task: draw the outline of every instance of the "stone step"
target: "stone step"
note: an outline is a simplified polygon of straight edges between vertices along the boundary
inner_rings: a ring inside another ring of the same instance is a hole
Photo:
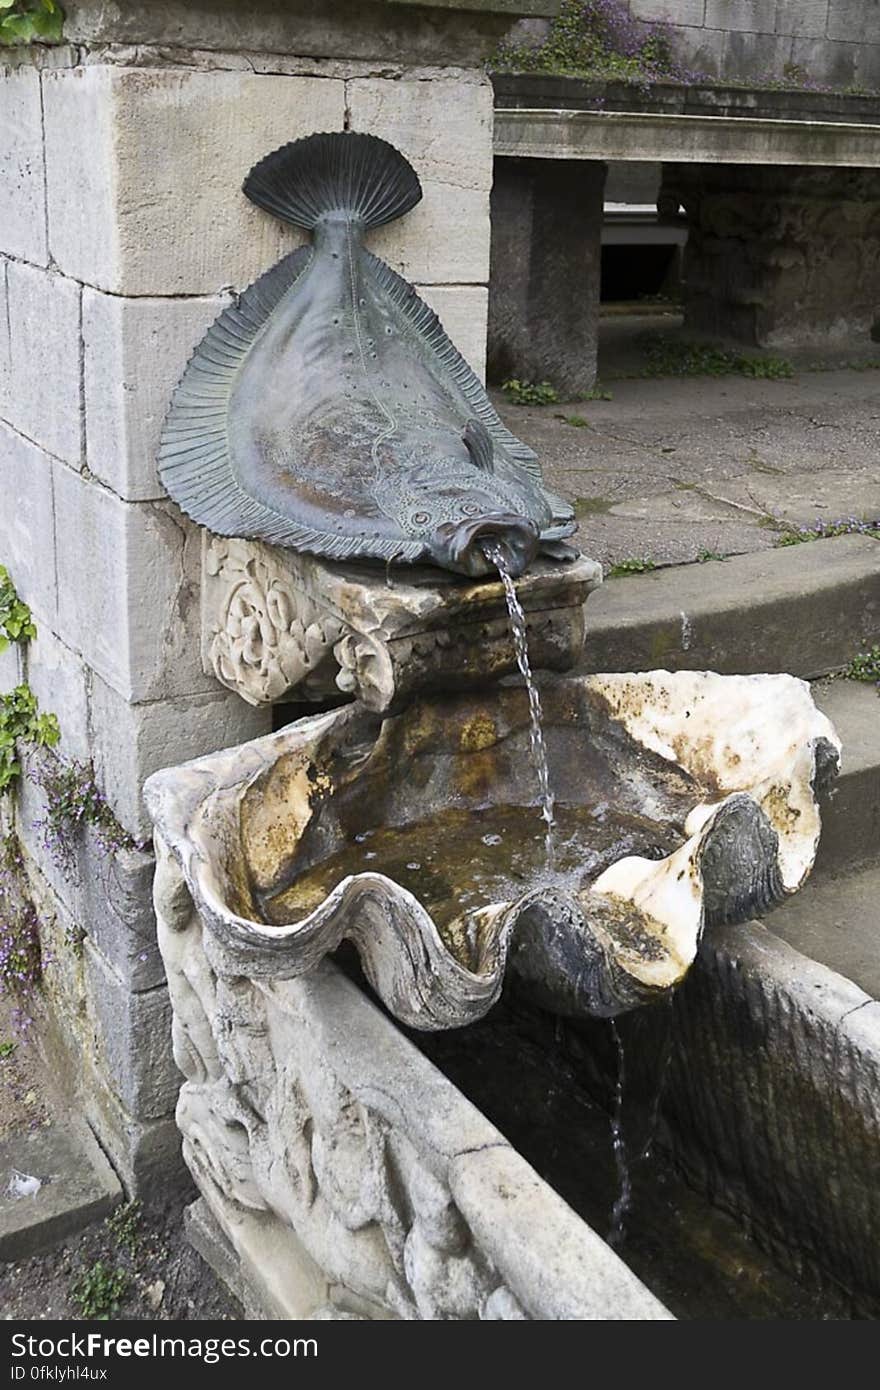
[[[858,870],[849,869],[839,874],[823,873],[811,877],[799,893],[766,916],[763,924],[769,931],[805,956],[846,978],[875,1000],[880,999],[880,862]]]
[[[586,671],[625,671],[664,667],[672,669],[712,669],[725,673],[789,672],[809,679],[843,669],[858,651],[880,640],[880,542],[862,535],[851,535],[702,563],[664,568],[645,574],[609,580],[590,598],[587,609],[587,642],[580,668]]]
[[[819,876],[838,873],[849,867],[880,861],[880,695],[873,684],[838,679],[816,684],[813,688],[817,704],[833,723],[843,744],[840,774],[830,796],[822,806],[822,836],[814,873]],[[876,950],[880,961],[880,935],[878,931]]]
[[[50,1248],[110,1212],[123,1196],[119,1180],[89,1130],[66,1123],[54,1123],[24,1132],[17,1132],[0,1141],[0,1262],[13,1261]]]

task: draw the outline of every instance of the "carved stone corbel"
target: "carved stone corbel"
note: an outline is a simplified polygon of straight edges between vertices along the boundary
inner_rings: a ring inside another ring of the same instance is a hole
[[[427,688],[462,688],[497,679],[516,669],[501,583],[452,581],[436,570],[412,568],[389,575],[369,567],[334,563],[254,541],[205,536],[203,553],[203,662],[205,670],[253,706],[291,698],[304,701],[324,700],[340,691],[360,699],[370,709],[382,713]],[[576,662],[584,643],[584,604],[589,593],[601,583],[601,567],[582,556],[567,566],[539,562],[516,585],[528,622],[532,662],[537,669],[566,670]]]

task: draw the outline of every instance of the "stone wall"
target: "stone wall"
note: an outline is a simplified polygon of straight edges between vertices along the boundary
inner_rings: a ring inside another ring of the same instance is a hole
[[[683,58],[697,72],[734,81],[758,81],[788,76],[814,84],[875,90],[880,86],[880,3],[876,0],[630,0],[630,9],[634,17],[648,21],[665,20],[673,25]]]
[[[367,130],[397,143],[423,178],[424,202],[403,222],[377,232],[372,247],[420,287],[476,370],[483,370],[487,306],[492,92],[477,67],[423,66],[433,52],[445,59],[455,37],[455,6],[421,10],[419,24],[406,5],[364,5],[347,60],[343,19],[318,25],[320,7],[303,0],[243,7],[217,5],[69,4],[68,46],[0,55],[0,557],[35,616],[39,634],[24,653],[6,653],[0,671],[4,691],[22,675],[61,724],[61,757],[90,762],[119,822],[138,847],[105,853],[92,834],[79,838],[59,867],[33,827],[44,811],[35,777],[23,775],[16,814],[51,959],[45,981],[63,1084],[76,1096],[131,1190],[146,1190],[178,1148],[172,1113],[180,1080],[170,1055],[170,1016],[149,897],[153,860],[140,788],[151,771],[266,732],[271,712],[250,707],[203,671],[200,656],[200,534],[165,497],[153,463],[164,409],[194,344],[225,303],[291,246],[296,236],[242,198],[240,181],[255,160],[285,141],[319,130]],[[363,59],[383,38],[366,20],[393,10],[396,58]],[[520,7],[503,1],[457,22],[495,29]],[[214,35],[204,51],[186,47]]]

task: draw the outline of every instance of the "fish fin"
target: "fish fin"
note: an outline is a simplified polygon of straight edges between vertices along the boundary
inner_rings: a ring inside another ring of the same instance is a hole
[[[423,195],[417,175],[405,157],[389,143],[374,136],[350,132],[319,133],[284,145],[255,164],[244,180],[243,191],[252,202],[286,222],[311,231],[325,215],[336,212],[360,221],[367,227],[378,227],[401,217],[418,203]]]
[[[543,557],[566,563],[576,560],[580,556],[580,552],[573,546],[562,540],[554,539],[546,539],[542,537],[539,547],[539,554]]]
[[[441,363],[456,385],[467,408],[473,417],[485,427],[493,445],[538,482],[543,482],[541,469],[536,453],[511,433],[503,424],[479,379],[448,337],[438,316],[420,297],[414,287],[378,257],[368,252],[364,252],[378,286],[392,301],[401,312],[409,325]],[[493,462],[497,469],[497,456]]]
[[[473,417],[466,423],[462,436],[464,442],[476,467],[482,471],[490,473],[494,472],[493,448],[492,441],[484,424]]]

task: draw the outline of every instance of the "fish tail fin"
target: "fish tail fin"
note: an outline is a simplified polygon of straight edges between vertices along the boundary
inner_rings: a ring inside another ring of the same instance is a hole
[[[327,214],[340,213],[371,227],[381,226],[404,215],[419,202],[423,193],[417,176],[406,158],[388,142],[367,134],[337,132],[316,134],[284,145],[258,162],[246,177],[242,190],[253,203],[283,220],[310,231]]]

